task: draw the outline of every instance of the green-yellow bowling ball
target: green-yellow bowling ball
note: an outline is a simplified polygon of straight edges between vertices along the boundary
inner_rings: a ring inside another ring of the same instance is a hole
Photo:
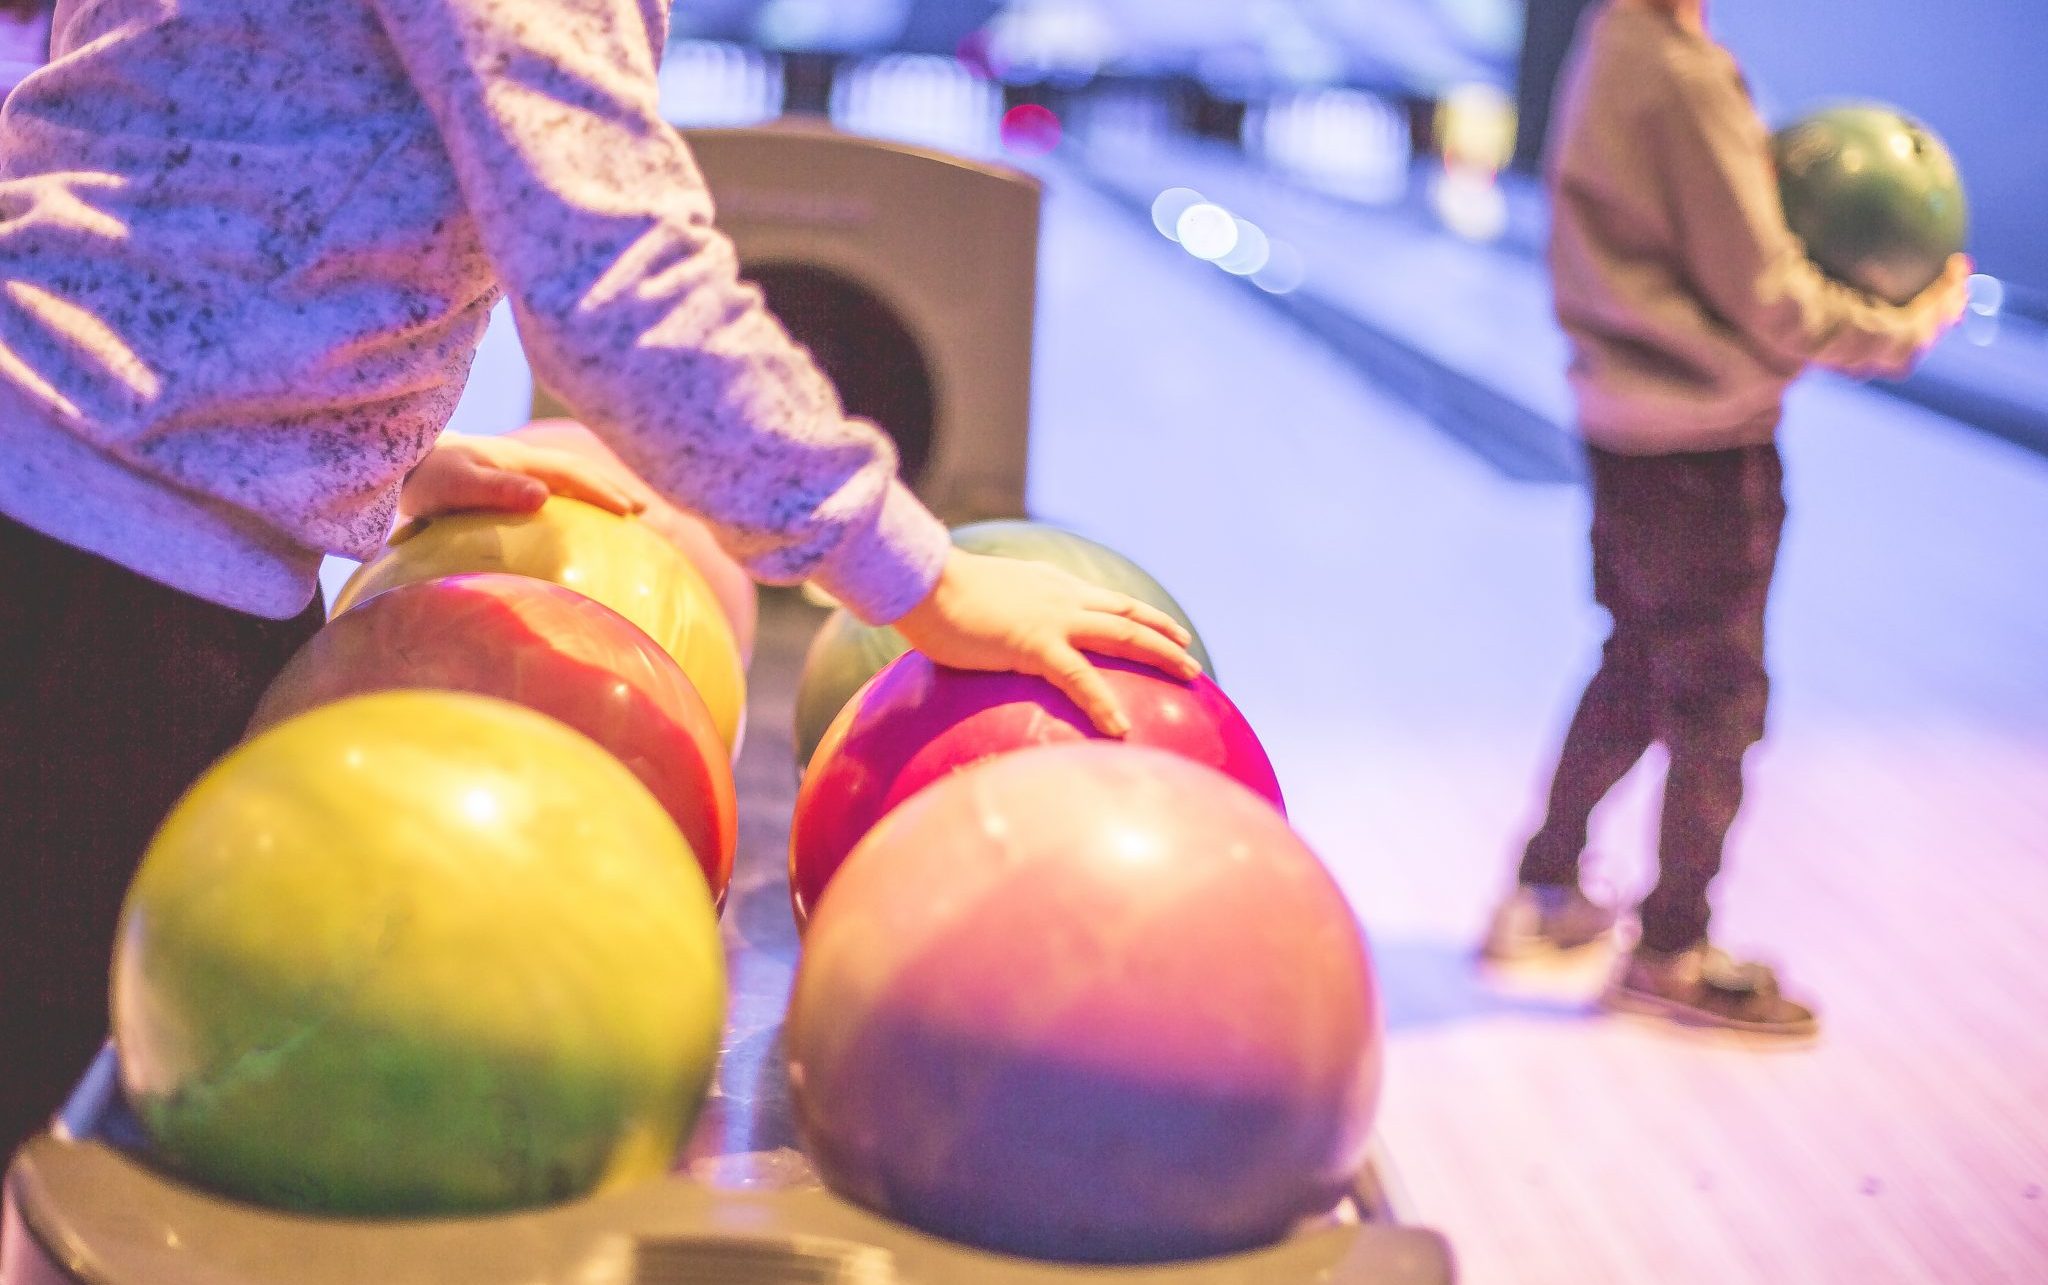
[[[151,844],[124,905],[114,956],[113,1026],[126,1092],[164,1163],[229,1197],[306,1212],[376,1216],[439,1215],[525,1208],[663,1176],[702,1106],[720,1045],[726,974],[713,902],[698,863],[667,814],[633,775],[592,741],[525,707],[461,692],[399,691],[351,698],[296,717],[246,742],[213,767],[175,808]]]
[[[1967,229],[1966,198],[1954,159],[1939,137],[1922,123],[1881,103],[1835,105],[1806,115],[1774,135],[1773,148],[1787,224],[1800,237],[1813,261],[1830,275],[1894,304],[1905,304],[1941,276],[1951,256],[1964,250]]]

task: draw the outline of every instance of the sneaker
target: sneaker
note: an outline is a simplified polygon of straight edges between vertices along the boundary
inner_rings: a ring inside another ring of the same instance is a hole
[[[1617,921],[1617,912],[1589,899],[1577,885],[1561,886],[1518,885],[1498,907],[1479,950],[1483,959],[1506,961],[1580,949],[1608,939]]]
[[[1819,1028],[1812,1009],[1782,996],[1774,970],[1758,962],[1740,962],[1704,941],[1688,950],[1667,953],[1638,949],[1627,960],[1603,996],[1603,1005],[1612,1010],[1656,1017],[1683,1025],[1732,1031],[1747,1035],[1787,1041],[1811,1039]]]

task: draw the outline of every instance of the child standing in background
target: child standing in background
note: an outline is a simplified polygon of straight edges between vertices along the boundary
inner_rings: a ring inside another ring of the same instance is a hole
[[[1547,173],[1553,208],[1549,258],[1557,313],[1571,343],[1570,379],[1591,473],[1593,594],[1614,625],[1565,737],[1542,826],[1527,845],[1514,889],[1496,913],[1481,952],[1493,960],[1588,945],[1607,937],[1617,914],[1582,893],[1578,873],[1592,810],[1655,741],[1670,751],[1659,834],[1659,878],[1640,908],[1641,938],[1605,995],[1608,1006],[1780,1038],[1814,1033],[1813,1011],[1783,995],[1770,967],[1732,959],[1709,941],[1709,891],[1742,796],[1744,752],[1763,736],[1768,688],[1764,643],[1765,608],[1785,513],[1777,435],[1785,389],[1811,363],[1859,374],[1902,375],[1963,312],[1969,263],[1957,255],[1943,277],[1910,304],[1895,308],[1822,276],[1784,223],[1768,139],[1733,57],[1707,34],[1704,0],[1606,0],[1586,13],[1559,96]]]

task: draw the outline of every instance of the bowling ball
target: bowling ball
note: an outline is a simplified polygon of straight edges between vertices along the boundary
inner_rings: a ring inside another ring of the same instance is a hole
[[[799,769],[809,762],[829,723],[861,687],[887,663],[908,650],[908,644],[894,628],[868,626],[842,609],[831,614],[814,638],[804,664],[797,693],[796,742]],[[1145,571],[1119,553],[1086,538],[1043,523],[1021,520],[994,520],[964,525],[952,531],[953,544],[967,552],[1045,562],[1092,583],[1121,592],[1166,612],[1195,635],[1194,625],[1177,601]],[[1198,634],[1188,648],[1207,673],[1215,670]]]
[[[892,627],[867,625],[841,607],[831,612],[811,640],[800,674],[795,700],[795,761],[800,774],[813,759],[829,725],[856,693],[889,663],[909,650],[908,642]]]
[[[716,903],[722,904],[732,870],[737,837],[735,786],[727,753],[702,699],[675,663],[642,630],[594,600],[551,583],[523,576],[484,572],[402,585],[374,596],[335,618],[300,650],[268,689],[251,722],[252,734],[347,696],[414,687],[462,691],[507,699],[559,720],[610,751],[650,790],[674,820],[701,866]]]
[[[463,693],[405,690],[351,698],[292,719],[241,745],[213,767],[176,806],[150,845],[123,907],[113,963],[113,1030],[127,1095],[164,1163],[232,1197],[301,1211],[361,1215],[455,1214],[529,1207],[663,1176],[704,1099],[719,1047],[726,985],[718,924],[702,874],[667,815],[623,765],[563,724],[513,704]]]
[[[1050,682],[1031,675],[956,670],[938,666],[914,651],[890,663],[832,723],[800,785],[792,821],[790,859],[792,905],[800,925],[813,913],[824,890],[857,842],[891,809],[946,775],[993,756],[1033,746],[1100,738],[1086,714]],[[1248,723],[1222,690],[1205,675],[1185,682],[1132,661],[1093,657],[1132,723],[1127,742],[1167,750],[1222,771],[1280,810],[1283,798],[1268,757]]]
[[[510,572],[556,583],[595,599],[643,629],[675,659],[704,701],[728,750],[737,747],[744,706],[744,671],[735,637],[708,582],[675,547],[638,518],[620,516],[564,496],[553,496],[535,513],[470,512],[441,515],[413,522],[396,533],[386,550],[354,573],[337,596],[333,610],[337,615],[372,595],[403,584],[469,572]]]
[[[1964,249],[1967,219],[1965,198],[1954,160],[1942,141],[1921,122],[1880,104],[1850,104],[1813,112],[1778,131],[1772,143],[1787,224],[1804,243],[1810,258],[1831,276],[1895,304],[1906,303],[1940,276],[1950,256]]]
[[[744,665],[751,658],[758,625],[758,597],[756,585],[744,568],[719,545],[709,524],[691,512],[676,507],[644,483],[593,431],[571,419],[538,419],[506,435],[511,438],[570,452],[612,467],[632,480],[636,497],[646,506],[640,517],[654,531],[675,546],[702,573],[717,598],[734,633]]]
[[[1323,866],[1266,800],[1213,770],[1158,750],[1110,742],[1025,749],[948,777],[894,811],[860,844],[809,927],[785,1030],[798,1128],[822,1178],[847,1198],[927,1231],[1002,1252],[1073,1261],[1161,1261],[1240,1251],[1282,1237],[1298,1219],[1330,1209],[1363,1163],[1381,1075],[1382,1020],[1367,948],[1355,916]]]

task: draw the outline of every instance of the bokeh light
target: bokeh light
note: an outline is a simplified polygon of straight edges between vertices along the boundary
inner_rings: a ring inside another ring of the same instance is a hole
[[[1495,173],[1503,169],[1514,154],[1518,120],[1512,99],[1499,87],[1478,83],[1454,86],[1439,101],[1436,114],[1436,131],[1439,150],[1448,168],[1473,168]]]
[[[1058,116],[1047,107],[1034,103],[1023,103],[1008,109],[1001,118],[1000,135],[1003,144],[1008,150],[1029,155],[1045,155],[1056,149],[1062,139],[1062,124]]]
[[[1262,229],[1246,220],[1236,218],[1236,242],[1228,252],[1215,260],[1219,268],[1236,275],[1248,276],[1256,273],[1266,266],[1270,255],[1270,241]]]
[[[1412,134],[1404,113],[1377,95],[1354,89],[1321,89],[1279,96],[1247,112],[1241,133],[1243,146],[1270,166],[1312,186],[1369,203],[1392,203],[1406,194],[1412,157]]]
[[[2002,327],[2002,315],[2006,301],[2006,289],[2002,279],[1980,272],[1971,276],[1966,283],[1967,304],[1960,331],[1966,342],[1986,348],[1999,340]]]
[[[833,80],[829,109],[832,122],[848,132],[899,140],[968,156],[992,155],[997,148],[1002,101],[1000,89],[950,58],[916,54],[891,54],[847,64]]]
[[[2005,284],[1997,277],[1978,272],[1967,279],[1966,286],[1969,311],[1985,316],[1995,316],[2003,310],[2005,298]]]
[[[1161,234],[1174,241],[1179,241],[1178,223],[1182,215],[1193,206],[1203,203],[1206,199],[1199,191],[1185,187],[1172,187],[1161,192],[1154,200],[1151,211],[1154,226]]]
[[[1496,240],[1506,229],[1508,218],[1506,197],[1490,172],[1461,168],[1449,168],[1437,176],[1432,186],[1432,202],[1443,225],[1457,236],[1476,242]]]
[[[1211,261],[1219,260],[1231,252],[1238,242],[1238,221],[1228,211],[1212,203],[1204,202],[1187,207],[1176,222],[1177,238],[1188,252],[1198,258]]]
[[[1299,288],[1306,280],[1306,262],[1300,251],[1290,243],[1271,239],[1266,264],[1252,275],[1251,280],[1261,289],[1273,294],[1287,294]]]

